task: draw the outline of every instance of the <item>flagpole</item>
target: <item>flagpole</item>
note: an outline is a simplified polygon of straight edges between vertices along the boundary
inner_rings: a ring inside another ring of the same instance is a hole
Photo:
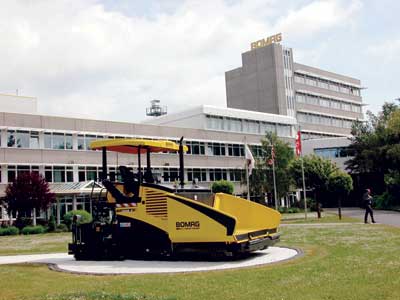
[[[303,190],[304,204],[304,208],[305,218],[307,221],[307,206],[306,189],[305,181],[304,168],[304,160],[302,150],[302,148],[301,147],[300,154],[301,162],[302,176]],[[300,125],[299,124],[298,130],[298,134],[300,134],[300,145],[302,145],[302,137],[300,129]]]
[[[275,204],[275,209],[278,210],[277,195],[276,183],[275,170],[275,160],[276,159],[272,158],[273,175],[274,192]],[[271,148],[271,152],[272,150],[274,148]]]
[[[250,195],[249,180],[249,174],[248,165],[248,161],[246,158],[246,168],[245,166],[246,171],[247,187],[247,200],[250,200]]]

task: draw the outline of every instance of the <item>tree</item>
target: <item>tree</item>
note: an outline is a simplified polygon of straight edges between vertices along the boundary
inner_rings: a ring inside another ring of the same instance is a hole
[[[31,217],[31,213],[34,209],[39,212],[41,209],[46,210],[55,200],[55,195],[51,192],[48,184],[42,175],[34,172],[28,172],[18,175],[17,179],[7,185],[5,194],[4,203],[6,204],[9,215],[17,212],[19,218],[24,217]]]
[[[339,172],[339,168],[334,163],[327,159],[314,155],[309,155],[302,158],[298,158],[292,161],[289,169],[292,177],[298,188],[303,188],[302,178],[301,159],[304,159],[304,174],[305,178],[306,188],[314,191],[314,195],[317,206],[318,217],[320,218],[320,196],[328,192],[329,184],[329,178],[333,172]]]
[[[350,175],[342,171],[338,170],[330,174],[328,180],[328,190],[334,194],[338,197],[338,212],[339,218],[340,220],[342,216],[341,213],[341,203],[342,197],[349,194],[353,189],[353,181]]]
[[[224,180],[218,180],[220,181],[215,181],[212,185],[211,189],[213,193],[220,193],[233,194],[234,188],[233,182],[232,184],[231,182]]]
[[[391,196],[390,199],[399,199],[400,197],[400,106],[395,103],[385,103],[382,107],[382,111],[376,115],[367,111],[368,118],[366,122],[358,122],[354,124],[352,130],[353,137],[350,147],[354,152],[354,157],[346,162],[347,167],[351,172],[359,177],[361,182],[365,182],[360,188],[364,188],[372,183],[376,192],[386,192]],[[400,204],[399,200],[397,200],[399,203],[392,203],[392,205]]]
[[[272,146],[274,150],[275,162],[275,171],[278,199],[286,196],[290,189],[291,183],[291,178],[289,175],[289,165],[294,156],[294,151],[290,144],[278,138],[276,134],[267,132],[265,136],[261,141],[262,145],[262,153],[257,157],[255,166],[250,177],[250,194],[261,195],[267,192],[273,193],[274,187],[273,183],[272,156]]]

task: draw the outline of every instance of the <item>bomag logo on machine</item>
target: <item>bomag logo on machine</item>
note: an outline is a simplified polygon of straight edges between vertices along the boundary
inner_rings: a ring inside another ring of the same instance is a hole
[[[193,230],[200,229],[200,222],[198,221],[182,221],[180,222],[176,222],[176,230]]]

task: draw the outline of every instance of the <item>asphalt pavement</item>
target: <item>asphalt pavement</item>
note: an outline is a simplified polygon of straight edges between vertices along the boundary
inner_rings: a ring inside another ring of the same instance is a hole
[[[392,211],[379,210],[375,210],[373,211],[374,215],[374,218],[377,223],[400,227],[400,212]],[[355,208],[342,208],[342,215],[344,216],[356,218],[361,219],[359,220],[364,221],[365,209]],[[324,210],[328,212],[333,212],[337,213],[337,208],[325,208]],[[370,216],[368,216],[368,222],[371,222]]]

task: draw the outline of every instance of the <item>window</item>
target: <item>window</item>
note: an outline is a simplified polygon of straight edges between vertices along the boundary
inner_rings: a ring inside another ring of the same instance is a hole
[[[339,92],[339,85],[335,83],[331,82],[330,81],[329,88],[330,90],[334,91]]]
[[[210,129],[220,130],[224,130],[224,122],[223,117],[211,116],[207,116],[207,128]]]
[[[209,170],[210,174],[210,181],[214,181],[223,180],[221,179],[227,180],[227,171],[224,169],[211,169]]]
[[[38,149],[39,147],[39,133],[35,131],[31,131],[30,134],[29,148],[34,149]]]
[[[207,155],[224,156],[226,155],[225,148],[225,144],[217,143],[208,143],[207,148]]]
[[[317,96],[311,95],[307,95],[307,101],[306,99],[307,104],[315,105],[319,105],[319,98]]]
[[[342,103],[342,109],[347,111],[351,111],[351,105],[347,103]]]
[[[231,156],[235,156],[237,157],[244,156],[244,147],[243,145],[235,144],[228,144],[228,155]]]
[[[361,113],[361,106],[357,105],[354,105],[353,103],[352,107],[352,111],[354,112]]]
[[[46,132],[44,135],[44,145],[46,149],[55,149],[57,150],[72,149],[72,134],[58,133],[52,133]]]
[[[334,109],[341,109],[341,103],[338,101],[336,101],[332,100],[331,103],[331,107]]]
[[[321,88],[328,89],[329,87],[328,81],[323,79],[320,79],[318,83],[318,86]]]
[[[254,133],[259,133],[259,126],[258,122],[249,120],[243,120],[243,132]]]
[[[306,103],[306,96],[302,94],[296,94],[296,101],[299,103]]]
[[[232,181],[239,182],[245,177],[244,172],[244,170],[238,169],[233,169],[229,171],[229,180]]]
[[[320,98],[319,102],[321,106],[326,107],[330,107],[330,102],[329,100],[324,98]]]
[[[188,181],[191,182],[194,180],[198,180],[196,181],[201,182],[207,181],[206,174],[206,169],[203,169],[195,168],[193,169],[188,169],[187,171]]]
[[[73,170],[72,166],[46,166],[45,169],[45,177],[46,181],[51,182],[57,183],[68,182],[73,182]]]
[[[306,84],[310,85],[311,86],[317,86],[317,82],[315,78],[311,77],[308,77],[307,75],[306,80]]]
[[[344,85],[340,86],[340,92],[347,94],[351,93],[350,92],[350,90],[348,86],[342,86]]]
[[[253,145],[251,146],[250,147],[251,151],[254,156],[257,157],[263,157],[264,155],[264,151],[262,147],[263,146],[257,145]]]
[[[276,133],[276,125],[272,123],[261,122],[260,125],[260,132],[261,134],[265,134],[267,132]]]
[[[164,168],[163,171],[163,181],[166,182],[173,182],[177,180],[178,180],[179,176],[178,175],[178,169],[176,168]]]
[[[346,128],[351,128],[352,126],[352,121],[348,120],[343,120],[343,127]]]
[[[30,146],[30,132],[28,131],[24,131],[16,130],[18,131],[12,130],[8,130],[7,135],[7,146],[10,147],[25,148],[29,148]]]
[[[98,139],[103,139],[104,137],[105,136],[95,135],[91,135],[87,134],[85,135],[81,134],[77,136],[78,148],[78,150],[91,150],[90,147],[90,142],[91,142]],[[71,143],[72,146],[72,138],[71,140],[67,139],[66,141],[67,145],[69,143]]]
[[[230,131],[241,132],[242,130],[242,121],[239,119],[232,118],[228,118],[226,119],[227,125],[227,129]]]
[[[198,155],[205,155],[205,144],[204,142],[190,141],[186,141],[186,145],[188,146],[188,150],[187,154]]]
[[[304,76],[297,74],[295,76],[295,81],[296,83],[305,84],[305,80]]]
[[[332,118],[332,126],[337,127],[342,127],[342,123],[343,124],[341,119],[336,118]]]

